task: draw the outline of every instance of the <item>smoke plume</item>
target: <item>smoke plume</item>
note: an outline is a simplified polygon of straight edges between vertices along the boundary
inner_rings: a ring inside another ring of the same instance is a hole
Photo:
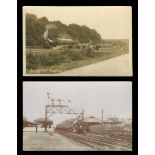
[[[48,39],[48,31],[47,29],[44,33],[43,37],[45,40]]]
[[[57,26],[55,24],[49,23],[51,24],[47,24],[45,27],[45,31],[43,37],[46,41],[48,38],[48,31],[52,29],[57,29]]]
[[[55,24],[51,23],[49,24],[48,24],[45,26],[46,30],[57,29],[57,26]]]

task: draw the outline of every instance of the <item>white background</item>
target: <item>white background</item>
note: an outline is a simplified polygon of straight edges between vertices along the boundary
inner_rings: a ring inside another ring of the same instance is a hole
[[[17,145],[17,10],[17,4],[16,0],[5,0],[0,2],[0,154],[3,155],[16,155]],[[21,52],[23,51],[18,51]]]
[[[154,140],[155,136],[155,36],[155,20],[152,19],[155,15],[155,1],[151,0],[139,0],[139,33],[139,52],[138,50],[139,56],[139,87],[139,105],[138,103],[139,108],[138,113],[139,111],[139,130],[138,128],[139,134],[139,155],[151,155],[155,154],[155,144]]]
[[[1,73],[0,80],[0,151],[2,155],[7,154],[16,155],[17,145],[17,82],[17,45],[17,23],[17,16],[16,7],[17,5],[15,0],[6,0],[1,2],[0,9],[0,35],[0,69]],[[155,154],[155,144],[154,140],[155,136],[155,77],[155,22],[155,0],[139,0],[139,113],[138,111],[139,119],[139,155],[144,155],[148,154],[152,155]],[[18,51],[19,52],[23,51]]]

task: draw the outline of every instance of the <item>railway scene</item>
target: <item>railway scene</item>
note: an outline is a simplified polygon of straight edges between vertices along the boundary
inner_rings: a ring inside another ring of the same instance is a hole
[[[23,150],[26,151],[132,151],[132,86],[131,82],[24,82],[23,85]]]
[[[28,6],[23,8],[24,17],[23,26],[23,51],[24,75],[41,75],[64,76],[85,76],[89,75],[96,76],[94,75],[105,76],[103,75],[110,76],[132,76],[132,46],[131,33],[132,35],[131,8],[129,7],[60,7],[30,7]],[[119,62],[114,60],[119,56]],[[97,69],[97,72],[93,71]],[[83,71],[81,74],[81,69]]]

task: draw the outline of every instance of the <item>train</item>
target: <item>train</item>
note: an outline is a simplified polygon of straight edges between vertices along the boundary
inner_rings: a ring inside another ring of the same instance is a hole
[[[49,46],[51,48],[58,46],[62,46],[65,45],[63,46],[68,45],[75,45],[79,42],[71,39],[60,38],[56,38],[52,40],[48,38],[47,37],[46,42]]]
[[[89,128],[88,123],[87,123],[82,120],[70,119],[71,120],[67,120],[62,122],[56,126],[56,131],[65,131],[75,133],[84,133],[89,131]]]

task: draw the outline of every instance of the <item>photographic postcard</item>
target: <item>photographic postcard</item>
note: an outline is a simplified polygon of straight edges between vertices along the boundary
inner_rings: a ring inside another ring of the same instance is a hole
[[[26,76],[132,76],[132,6],[24,6],[23,9],[23,75]]]
[[[29,82],[23,82],[23,151],[132,151],[132,82],[100,82],[102,81],[94,82],[93,81],[87,82],[78,82],[80,81],[72,82],[38,82],[33,81]]]

